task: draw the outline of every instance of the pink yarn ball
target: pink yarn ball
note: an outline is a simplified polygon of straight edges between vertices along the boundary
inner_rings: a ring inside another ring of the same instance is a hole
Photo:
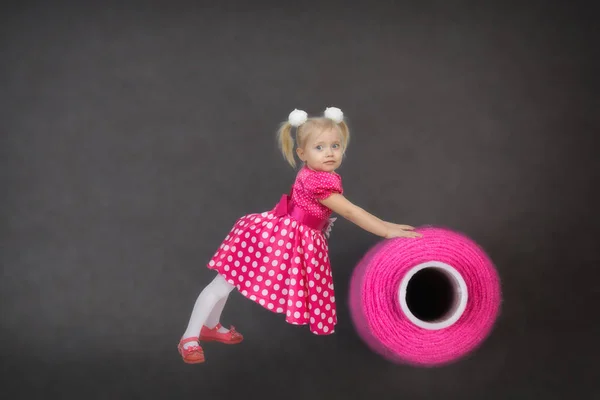
[[[421,238],[398,238],[382,241],[368,251],[355,269],[352,276],[349,297],[350,314],[357,333],[369,347],[387,359],[393,362],[418,366],[438,366],[458,360],[477,348],[490,333],[500,311],[501,297],[500,281],[494,265],[482,249],[468,237],[448,229],[432,227],[424,227],[415,230],[423,234]],[[453,299],[448,301],[449,311],[437,321],[422,321],[407,307],[406,290],[415,279],[416,266],[443,274],[453,293]]]

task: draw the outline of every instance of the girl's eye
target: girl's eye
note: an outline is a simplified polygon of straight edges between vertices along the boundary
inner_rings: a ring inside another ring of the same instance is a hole
[[[320,145],[318,146],[316,146],[317,151],[318,150],[321,150],[322,148],[322,146]]]
[[[334,148],[338,148],[339,146],[339,144],[334,144],[333,146]]]

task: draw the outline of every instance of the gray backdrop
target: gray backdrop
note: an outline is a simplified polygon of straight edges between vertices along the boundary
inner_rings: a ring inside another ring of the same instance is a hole
[[[0,302],[3,391],[9,398],[112,399],[158,398],[238,399],[256,395],[263,399],[441,399],[592,398],[600,395],[596,362],[598,351],[597,227],[594,222],[599,163],[592,136],[598,129],[596,90],[597,22],[590,11],[572,2],[487,3],[467,2],[247,2],[239,1],[77,5],[57,2],[4,4],[0,26],[0,101],[2,205]],[[189,367],[175,350],[199,291],[214,275],[204,267],[239,215],[270,209],[296,176],[277,150],[274,131],[295,107],[317,115],[328,106],[338,106],[347,114],[353,138],[341,171],[348,198],[379,217],[399,223],[444,225],[465,232],[482,245],[493,259],[502,277],[504,304],[494,332],[479,350],[466,359],[445,368],[424,369],[393,365],[366,349],[353,330],[346,301],[350,274],[358,259],[379,239],[344,220],[337,220],[330,244],[340,321],[335,336],[317,337],[233,293],[224,313],[223,324],[234,324],[247,338],[241,346],[206,345],[207,364]]]

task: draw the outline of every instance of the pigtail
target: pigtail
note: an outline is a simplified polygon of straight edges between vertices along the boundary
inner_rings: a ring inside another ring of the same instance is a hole
[[[288,121],[282,124],[278,132],[278,139],[281,151],[288,162],[293,168],[296,166],[294,155],[294,142],[291,131],[293,126],[294,127],[298,128],[307,121],[307,113],[302,110],[295,109],[289,114]]]
[[[280,149],[284,157],[292,167],[296,167],[296,162],[294,156],[293,147],[294,149],[294,141],[292,135],[292,126],[290,122],[286,120],[280,127],[278,134],[278,141]]]

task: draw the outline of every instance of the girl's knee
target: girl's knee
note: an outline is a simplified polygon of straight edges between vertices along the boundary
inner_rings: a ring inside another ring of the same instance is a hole
[[[214,293],[220,298],[222,298],[226,296],[233,290],[234,286],[225,280],[225,279],[222,275],[218,274],[213,280],[210,284],[211,290]]]

